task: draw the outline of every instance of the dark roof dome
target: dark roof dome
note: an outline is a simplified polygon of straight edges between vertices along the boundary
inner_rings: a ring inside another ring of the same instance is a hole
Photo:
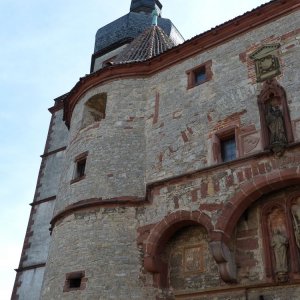
[[[113,63],[118,64],[144,61],[158,55],[175,46],[175,44],[163,30],[163,29],[156,25],[153,25],[149,27],[142,33],[137,37],[114,59]]]
[[[127,44],[135,38],[151,25],[152,15],[153,10],[156,10],[158,14],[158,24],[173,41],[177,45],[185,41],[180,33],[174,25],[169,19],[163,18],[161,16],[162,5],[159,0],[132,0],[129,13],[99,29],[96,34],[94,53],[99,53],[104,54],[125,44]]]

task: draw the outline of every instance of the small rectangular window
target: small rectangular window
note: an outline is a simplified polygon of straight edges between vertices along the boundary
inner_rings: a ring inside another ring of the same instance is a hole
[[[205,67],[203,67],[194,72],[195,80],[195,84],[198,85],[205,81],[206,81],[207,77]]]
[[[205,63],[195,67],[194,68],[187,71],[186,72],[186,73],[188,77],[188,84],[187,88],[189,89],[201,84],[202,84],[212,79],[213,74],[211,69],[212,63],[211,59],[210,61],[205,62]]]
[[[86,158],[83,159],[79,161],[77,161],[76,168],[76,173],[75,178],[79,178],[84,176],[85,174]]]
[[[212,163],[217,163],[228,162],[237,159],[239,156],[239,152],[238,145],[236,141],[238,140],[238,131],[236,126],[229,126],[228,128],[224,128],[216,132],[212,135],[212,151],[211,153]]]
[[[86,279],[85,276],[85,271],[80,271],[78,272],[67,273],[66,275],[66,278],[63,291],[66,292],[78,290],[82,290],[86,288],[87,277]]]
[[[72,288],[80,288],[81,284],[82,277],[81,279],[81,277],[79,278],[70,278],[69,281],[69,287]]]
[[[71,179],[71,184],[81,180],[85,178],[86,172],[86,166],[88,151],[77,156],[74,160],[74,173],[72,181]]]
[[[222,162],[227,162],[236,159],[236,143],[235,138],[234,136],[224,140],[221,140],[221,154]]]

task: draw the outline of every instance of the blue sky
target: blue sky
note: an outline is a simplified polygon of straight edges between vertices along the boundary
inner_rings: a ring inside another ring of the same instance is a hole
[[[1,142],[0,153],[1,160],[0,177],[1,220],[0,233],[2,246],[0,250],[0,299],[10,299],[15,273],[13,269],[18,267],[24,237],[31,207],[27,204],[32,203],[40,163],[50,119],[50,114],[47,109],[53,105],[53,99],[69,91],[81,76],[89,73],[91,55],[94,47],[94,37],[97,29],[130,11],[130,0],[112,0],[108,1],[94,0],[83,1],[65,0],[0,0],[0,89],[1,93],[0,128],[0,138]],[[161,0],[163,7],[163,17],[170,18],[182,34],[187,39],[267,2],[266,0],[206,0]]]

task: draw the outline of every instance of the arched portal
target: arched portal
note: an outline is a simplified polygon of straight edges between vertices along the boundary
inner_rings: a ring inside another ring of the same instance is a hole
[[[210,239],[210,234],[213,228],[209,217],[200,211],[195,211],[191,212],[187,211],[177,211],[167,216],[152,229],[148,238],[145,244],[145,251],[144,266],[147,271],[154,273],[154,280],[157,287],[163,288],[168,287],[169,283],[168,278],[168,265],[165,260],[164,262],[161,256],[167,244],[177,231],[185,227],[196,226],[200,226],[204,229],[208,242]],[[193,256],[194,252],[201,251],[201,243],[197,243],[195,247],[191,247],[191,251],[187,255]],[[201,268],[200,264],[198,268]]]

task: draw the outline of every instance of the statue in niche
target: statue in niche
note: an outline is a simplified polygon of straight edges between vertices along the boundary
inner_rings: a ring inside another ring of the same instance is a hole
[[[300,249],[300,203],[300,199],[299,197],[296,204],[292,205],[291,209],[293,218],[294,229],[295,233],[295,237],[298,248]]]
[[[290,143],[294,142],[292,127],[287,100],[286,93],[283,87],[274,79],[269,79],[264,82],[262,89],[258,97],[258,102],[260,117],[261,125],[261,129],[262,145],[264,149],[271,149],[277,156],[281,156],[284,152],[284,148]]]
[[[268,106],[268,110],[266,116],[266,121],[270,134],[270,147],[274,153],[276,153],[280,157],[283,153],[284,148],[287,144],[286,130],[285,129],[284,120],[282,112],[280,108],[280,100],[278,97],[272,96],[272,98],[271,98]]]
[[[287,272],[288,274],[288,263],[287,256],[288,240],[286,236],[279,230],[277,229],[273,234],[271,242],[271,245],[273,249],[275,258],[275,270],[277,277],[278,281],[283,282],[287,281],[288,279]]]

